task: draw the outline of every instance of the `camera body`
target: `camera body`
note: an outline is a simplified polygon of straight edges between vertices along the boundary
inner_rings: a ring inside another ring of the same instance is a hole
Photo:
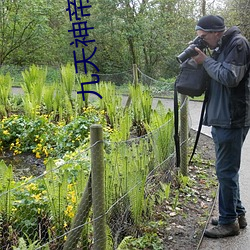
[[[179,63],[182,63],[187,60],[187,59],[196,55],[198,55],[199,54],[195,51],[195,47],[200,48],[198,49],[202,50],[206,48],[207,48],[207,44],[201,37],[197,36],[183,52],[177,56],[177,59]]]

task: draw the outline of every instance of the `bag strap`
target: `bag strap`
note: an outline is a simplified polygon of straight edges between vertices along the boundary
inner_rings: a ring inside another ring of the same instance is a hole
[[[189,164],[191,164],[193,156],[194,156],[198,143],[202,127],[203,119],[205,111],[207,100],[207,91],[206,89],[205,94],[204,101],[203,101],[200,117],[198,129],[196,135],[196,137],[192,153],[190,157]]]
[[[178,93],[176,87],[176,83],[175,81],[174,88],[174,122],[175,132],[174,136],[176,155],[176,167],[180,168],[180,148],[179,129],[179,121],[178,102]],[[195,153],[198,143],[202,127],[202,124],[206,106],[207,100],[208,92],[206,89],[204,100],[202,106],[199,123],[198,129],[196,135],[195,143],[193,149],[189,162],[189,165],[192,161],[192,159]]]
[[[174,122],[175,132],[174,137],[176,153],[176,167],[180,168],[180,147],[179,132],[179,128],[178,130],[179,125],[179,121],[178,104],[178,95],[176,85],[177,79],[174,84]]]

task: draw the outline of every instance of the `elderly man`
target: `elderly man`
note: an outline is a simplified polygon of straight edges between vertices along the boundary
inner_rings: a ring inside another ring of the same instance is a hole
[[[195,48],[199,55],[193,57],[197,64],[202,64],[211,79],[208,89],[208,99],[204,121],[204,125],[212,126],[212,135],[215,146],[216,158],[216,172],[219,183],[219,218],[212,220],[213,227],[204,231],[207,237],[217,238],[238,235],[240,231],[239,229],[247,226],[245,215],[246,212],[240,199],[239,182],[239,174],[242,146],[249,129],[250,123],[250,79],[249,75],[250,69],[250,48],[249,43],[236,26],[232,27],[227,30],[225,29],[224,20],[221,16],[209,15],[201,18],[198,22],[195,28],[197,35],[204,39],[208,46],[213,52],[211,57],[207,56],[201,50]]]

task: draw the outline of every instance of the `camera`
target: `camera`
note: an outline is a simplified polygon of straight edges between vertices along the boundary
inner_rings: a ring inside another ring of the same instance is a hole
[[[206,48],[207,48],[207,44],[201,37],[197,36],[190,44],[181,54],[176,57],[179,63],[182,63],[187,60],[187,59],[196,55],[198,55],[199,54],[195,51],[195,47],[200,48],[198,49],[202,50]]]

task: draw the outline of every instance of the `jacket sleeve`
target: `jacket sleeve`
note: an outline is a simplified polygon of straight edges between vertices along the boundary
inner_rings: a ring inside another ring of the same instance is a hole
[[[207,57],[204,62],[203,65],[205,69],[208,73],[210,77],[214,79],[217,82],[228,87],[237,87],[241,80],[242,80],[248,69],[250,56],[248,43],[242,38],[235,39],[227,49],[227,53],[224,54],[224,58],[219,57],[217,61],[210,57]]]

